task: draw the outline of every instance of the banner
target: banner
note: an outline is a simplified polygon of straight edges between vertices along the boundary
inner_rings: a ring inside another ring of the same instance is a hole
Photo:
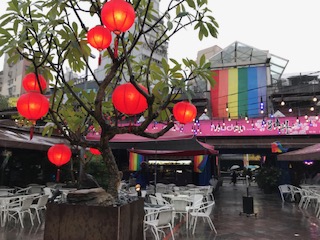
[[[144,160],[144,156],[133,152],[129,152],[129,171],[140,171],[141,169],[141,164]]]
[[[272,143],[271,144],[271,152],[274,153],[283,153],[288,151],[288,149],[283,147],[280,142],[276,141]]]
[[[201,173],[204,169],[206,165],[208,157],[208,155],[196,155],[198,156],[194,156],[194,172]]]

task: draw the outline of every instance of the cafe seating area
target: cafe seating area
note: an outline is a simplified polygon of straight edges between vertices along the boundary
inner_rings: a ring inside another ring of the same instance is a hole
[[[168,216],[173,216],[174,209],[172,201],[164,196],[163,198],[169,203],[160,206],[157,202],[152,203],[151,196],[156,196],[154,192],[149,192],[145,196],[144,213],[145,211],[144,224],[145,240],[164,239],[186,240],[231,239],[235,240],[248,239],[282,239],[286,240],[297,239],[306,239],[315,240],[320,238],[320,219],[316,217],[315,210],[316,202],[311,200],[306,208],[299,206],[299,194],[295,193],[295,201],[291,202],[291,195],[288,195],[283,203],[279,191],[271,194],[265,194],[254,182],[250,187],[250,194],[254,199],[254,211],[258,214],[255,216],[247,216],[241,213],[243,209],[243,196],[246,195],[247,186],[239,182],[236,186],[228,183],[221,186],[218,192],[214,194],[214,203],[212,203],[212,198],[202,199],[202,209],[197,212],[190,210],[188,214],[188,224],[186,224],[186,214],[175,213],[174,221]],[[34,225],[31,224],[28,214],[25,214],[23,229],[19,221],[15,222],[13,218],[6,222],[5,226],[0,227],[0,239],[13,240],[17,239],[30,240],[42,240],[44,236],[44,231],[45,223],[43,215],[40,214],[41,223],[39,223],[32,209]],[[159,221],[159,212],[163,212],[167,209],[169,213],[161,217],[161,221]],[[125,186],[121,191],[126,191]],[[309,186],[301,186],[302,189]],[[161,195],[170,194],[169,192]],[[210,220],[206,217],[209,216]]]
[[[20,187],[18,186],[14,187],[0,186],[0,217],[1,227],[4,227],[12,222],[16,224],[20,224],[21,228],[24,228],[26,223],[29,224],[34,225],[34,219],[36,218],[39,224],[44,221],[44,214],[42,214],[46,209],[46,205],[48,201],[59,202],[65,202],[68,192],[75,189],[65,189],[60,186],[52,185],[48,186],[35,184],[31,184],[26,187]],[[59,191],[59,194],[54,194],[58,191]]]

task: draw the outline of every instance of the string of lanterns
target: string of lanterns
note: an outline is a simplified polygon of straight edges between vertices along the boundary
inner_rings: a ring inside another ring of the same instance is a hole
[[[17,109],[20,115],[21,115],[27,119],[32,123],[30,130],[30,140],[32,139],[35,125],[37,120],[41,118],[47,114],[49,109],[49,102],[47,98],[40,93],[46,88],[46,81],[42,75],[33,73],[30,73],[25,76],[22,83],[26,93],[20,96],[17,102]]]
[[[100,52],[110,46],[112,40],[111,31],[116,35],[114,46],[114,57],[118,58],[118,40],[120,34],[130,29],[134,22],[136,15],[133,6],[129,3],[123,0],[112,0],[105,3],[101,11],[101,20],[104,26],[99,25],[89,30],[87,34],[87,40],[89,44]],[[129,115],[135,115],[141,113],[146,110],[148,106],[146,98],[130,83],[125,83],[115,88],[115,89],[112,95],[112,102],[115,108],[120,112]],[[196,116],[197,111],[195,106],[188,102],[180,102],[175,105],[173,109],[173,113],[176,120],[184,124],[192,121]],[[147,93],[149,92],[144,86],[140,85],[140,88]]]

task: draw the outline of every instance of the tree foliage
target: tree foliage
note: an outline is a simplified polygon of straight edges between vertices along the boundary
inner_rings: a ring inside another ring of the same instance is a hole
[[[107,189],[111,194],[116,195],[116,184],[120,175],[109,145],[109,141],[115,134],[128,133],[154,138],[161,136],[173,126],[172,118],[170,109],[183,92],[191,99],[193,94],[189,89],[189,82],[197,77],[207,80],[213,85],[210,69],[210,64],[202,57],[199,63],[190,59],[183,59],[181,63],[173,59],[164,58],[158,63],[153,60],[156,52],[162,49],[175,34],[189,26],[193,26],[195,32],[201,41],[205,37],[216,37],[218,25],[207,6],[208,0],[161,0],[160,4],[166,3],[165,11],[160,13],[154,9],[154,0],[133,0],[129,1],[134,7],[136,14],[134,29],[119,35],[119,56],[115,57],[113,47],[109,47],[103,54],[110,59],[110,63],[105,66],[105,78],[101,81],[94,77],[98,92],[88,92],[75,86],[73,81],[67,81],[64,70],[67,65],[73,72],[81,72],[88,68],[89,73],[94,76],[93,70],[88,63],[88,59],[92,53],[86,39],[86,33],[90,27],[88,23],[101,24],[100,15],[102,6],[107,1],[95,0],[10,0],[6,13],[1,17],[0,32],[0,55],[5,53],[9,55],[8,63],[16,63],[21,55],[32,63],[28,72],[42,73],[52,84],[53,92],[50,101],[49,120],[55,122],[44,131],[51,134],[52,128],[57,128],[73,146],[88,147],[95,147],[101,150],[104,161],[107,165],[108,185]],[[146,120],[139,126],[124,126],[119,124],[125,116],[115,110],[110,100],[110,95],[119,82],[129,81],[144,95],[148,103],[148,108],[144,114]],[[150,53],[144,60],[139,60],[132,53],[134,49],[141,47],[143,38],[147,43]],[[145,131],[148,125],[155,120],[167,123],[167,127],[156,133],[149,133]],[[92,126],[101,131],[101,142],[88,142],[85,137]],[[147,87],[149,93],[143,92],[139,87],[138,82]]]

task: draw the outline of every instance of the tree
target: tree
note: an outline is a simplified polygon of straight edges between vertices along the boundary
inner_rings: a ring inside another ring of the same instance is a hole
[[[103,160],[107,166],[107,190],[112,196],[117,197],[117,184],[122,178],[111,150],[109,142],[116,134],[130,133],[151,138],[157,138],[174,126],[171,110],[175,101],[179,99],[184,92],[190,101],[193,93],[189,90],[189,82],[198,77],[208,81],[213,85],[210,69],[210,63],[206,62],[204,55],[198,63],[189,59],[183,59],[181,64],[174,59],[168,60],[164,58],[158,63],[153,60],[154,54],[178,32],[189,26],[193,26],[200,40],[206,37],[216,37],[218,25],[207,6],[208,0],[167,0],[165,11],[161,14],[154,10],[154,0],[134,0],[128,1],[134,8],[136,14],[135,23],[133,29],[118,35],[119,43],[118,47],[119,55],[116,55],[113,46],[108,47],[102,54],[109,57],[110,63],[105,66],[106,72],[103,81],[94,80],[98,90],[89,92],[74,86],[74,82],[67,81],[63,69],[68,65],[75,73],[87,70],[94,76],[93,70],[88,63],[88,59],[92,51],[87,42],[88,23],[94,23],[101,26],[101,10],[106,1],[96,0],[10,0],[6,13],[1,17],[0,34],[0,54],[8,53],[9,57],[8,63],[16,63],[21,56],[32,63],[28,71],[43,75],[52,83],[53,93],[50,100],[50,108],[47,118],[54,123],[44,130],[48,134],[52,133],[53,128],[57,128],[72,145],[80,148],[93,147],[101,151]],[[146,120],[140,125],[120,124],[126,116],[115,109],[109,97],[120,82],[125,82],[130,82],[147,99],[148,109],[143,113]],[[132,54],[133,48],[140,48],[142,38],[146,41],[151,53],[146,59],[137,61]],[[149,124],[155,120],[166,123],[166,127],[156,133],[149,133],[145,131]],[[101,138],[99,142],[91,142],[86,140],[85,135],[93,128],[100,131]],[[145,86],[149,92],[144,92],[139,84]],[[151,32],[152,42],[148,40]]]

